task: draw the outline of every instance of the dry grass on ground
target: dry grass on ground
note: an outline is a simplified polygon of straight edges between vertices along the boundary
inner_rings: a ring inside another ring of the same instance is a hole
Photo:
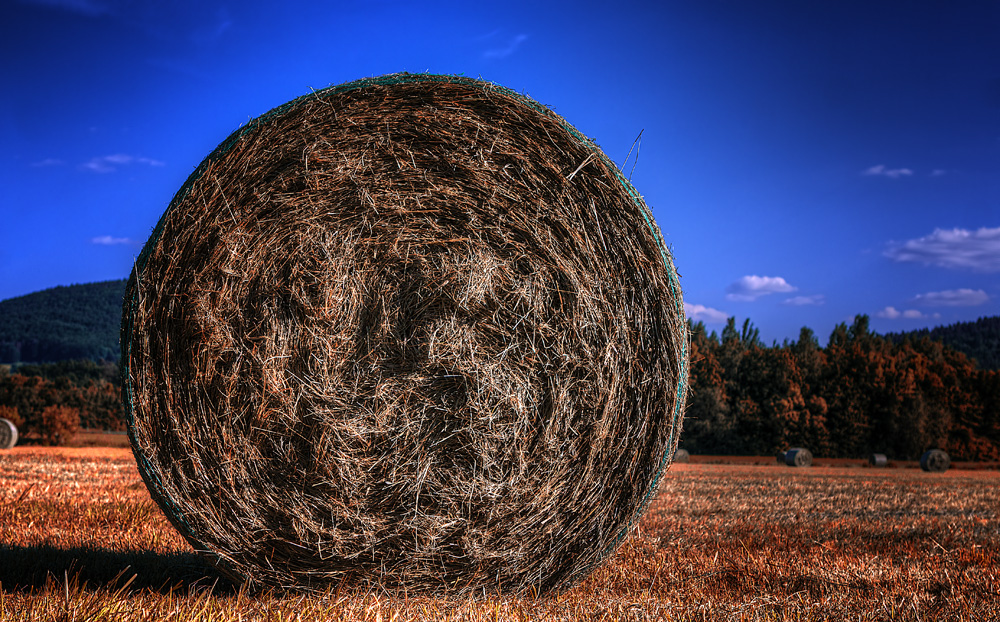
[[[268,593],[250,595],[222,581],[194,555],[150,500],[127,449],[115,448],[48,449],[21,447],[0,454],[0,620],[415,620],[589,620],[593,619],[738,620],[1000,620],[1000,472],[954,470],[942,475],[907,469],[817,468],[797,470],[779,466],[699,464],[675,465],[667,475],[662,491],[636,531],[612,559],[578,587],[557,597],[536,600],[495,597],[454,601],[377,593],[332,592],[326,597]]]

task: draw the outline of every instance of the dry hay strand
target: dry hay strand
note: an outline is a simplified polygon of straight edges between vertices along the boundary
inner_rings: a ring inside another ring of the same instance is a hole
[[[945,472],[950,468],[951,464],[950,456],[942,450],[938,449],[931,449],[923,453],[919,462],[921,469],[926,472]]]
[[[14,447],[18,440],[18,430],[14,423],[9,420],[4,418],[0,418],[0,449],[10,449]]]
[[[648,503],[677,444],[686,389],[687,333],[677,275],[658,229],[641,197],[597,147],[553,112],[526,97],[489,83],[451,76],[396,74],[324,89],[273,110],[231,135],[198,167],[170,204],[138,259],[127,286],[122,334],[123,398],[134,455],[151,493],[180,532],[224,573],[252,584],[308,589],[357,584],[434,593],[543,592],[570,587],[613,551]]]
[[[807,449],[801,448],[791,448],[784,453],[784,461],[786,465],[794,467],[807,467],[811,466],[813,459],[811,452]]]

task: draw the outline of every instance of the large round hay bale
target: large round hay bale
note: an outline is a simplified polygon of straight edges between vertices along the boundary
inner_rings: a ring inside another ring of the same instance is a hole
[[[869,456],[869,465],[873,467],[879,468],[883,468],[887,466],[888,462],[886,454],[874,453]]]
[[[674,453],[673,462],[680,463],[690,463],[690,454],[687,449],[679,448]]]
[[[936,449],[931,449],[923,453],[920,459],[920,466],[923,471],[930,472],[943,472],[949,470],[951,463],[950,456],[942,450]]]
[[[4,418],[0,418],[0,449],[8,449],[12,448],[16,445],[18,438],[18,430],[14,423],[9,420]]]
[[[552,111],[513,91],[462,77],[399,74],[332,87],[277,107],[233,134],[205,159],[174,197],[136,262],[127,287],[122,324],[123,399],[134,455],[153,497],[188,541],[228,575],[251,584],[310,588],[360,583],[423,592],[542,591],[570,586],[614,550],[650,500],[677,444],[686,389],[687,333],[677,275],[661,235],[640,195],[596,146]]]
[[[789,466],[798,467],[807,467],[811,466],[813,458],[812,454],[808,449],[800,448],[791,448],[785,452],[785,464]]]

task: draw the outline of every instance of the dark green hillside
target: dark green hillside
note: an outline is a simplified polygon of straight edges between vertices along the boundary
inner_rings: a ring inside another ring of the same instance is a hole
[[[114,280],[102,282],[58,287],[0,301],[0,363],[33,363],[59,361],[70,359],[86,359],[116,361],[119,357],[119,334],[122,301],[126,280]]]
[[[907,339],[916,340],[925,337],[943,344],[977,361],[980,369],[989,370],[1000,370],[1000,316],[981,317],[973,322],[961,322],[950,325],[901,333],[891,333],[884,336],[897,345]]]

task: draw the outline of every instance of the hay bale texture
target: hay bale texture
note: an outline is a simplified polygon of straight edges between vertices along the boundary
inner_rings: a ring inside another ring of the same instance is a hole
[[[950,467],[951,463],[950,456],[942,450],[938,449],[931,449],[923,453],[919,462],[921,469],[926,472],[946,472]]]
[[[227,575],[252,584],[312,589],[345,584],[374,584],[413,592],[546,591],[571,586],[611,553],[648,503],[677,445],[686,386],[687,334],[677,274],[649,209],[605,154],[558,115],[522,95],[485,82],[450,76],[395,74],[324,89],[276,108],[233,134],[202,162],[171,202],[136,262],[127,287],[122,328],[123,397],[133,452],[152,495],[185,538]]]
[[[11,449],[16,445],[18,438],[18,430],[15,424],[9,420],[4,418],[0,418],[0,449]]]
[[[784,453],[784,460],[786,465],[794,467],[807,467],[811,466],[813,459],[811,452],[807,449],[801,448],[791,448]]]

